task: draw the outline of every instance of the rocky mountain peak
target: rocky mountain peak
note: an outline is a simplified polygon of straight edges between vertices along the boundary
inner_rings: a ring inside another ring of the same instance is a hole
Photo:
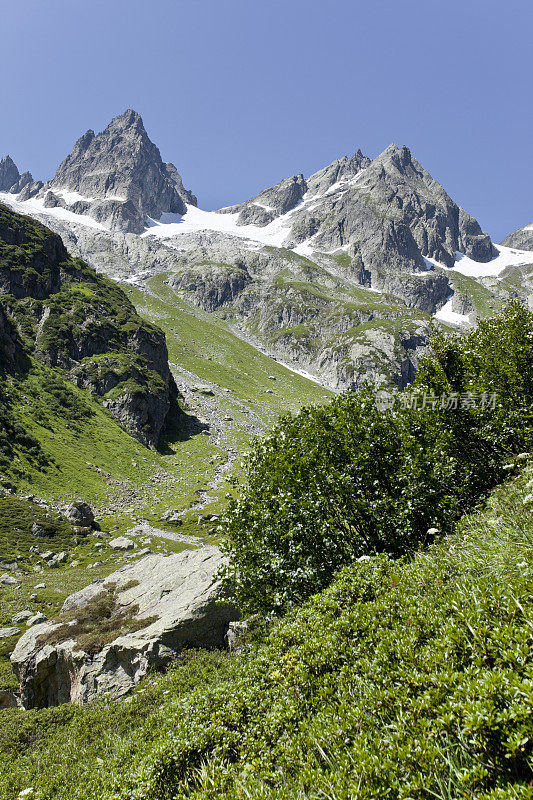
[[[61,163],[54,178],[38,191],[47,207],[62,206],[78,214],[87,214],[111,229],[126,232],[141,233],[145,226],[146,217],[159,219],[164,212],[185,214],[187,204],[197,204],[195,196],[184,188],[181,177],[173,164],[163,162],[158,148],[149,138],[140,114],[130,108],[122,114],[114,118],[100,134],[90,130],[77,140],[70,155]]]
[[[30,187],[34,187],[34,194],[42,187],[42,182],[34,182],[30,172],[25,172],[20,174],[16,165],[11,157],[7,155],[0,160],[0,191],[18,195],[27,191]],[[25,195],[22,199],[28,199]]]
[[[10,156],[8,154],[0,160],[0,191],[7,192],[19,180],[20,176],[19,170]]]
[[[307,183],[311,194],[321,194],[328,191],[334,184],[354,177],[371,164],[371,159],[363,155],[359,148],[352,157],[345,156],[339,159],[335,159],[331,164],[315,173],[308,179]]]
[[[106,130],[121,130],[134,129],[140,133],[147,136],[143,121],[141,115],[133,109],[127,109],[126,111],[112,119]]]

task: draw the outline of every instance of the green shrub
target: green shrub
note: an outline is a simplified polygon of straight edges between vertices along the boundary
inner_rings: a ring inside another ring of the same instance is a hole
[[[403,408],[398,401],[393,410],[379,411],[369,391],[337,397],[329,406],[302,410],[298,416],[282,418],[268,438],[255,444],[245,464],[245,479],[240,498],[231,504],[223,519],[224,547],[231,560],[226,577],[244,608],[280,612],[328,585],[337,570],[362,555],[384,552],[397,556],[428,542],[428,528],[449,532],[460,515],[472,507],[502,478],[504,461],[533,443],[533,315],[515,303],[499,318],[481,323],[479,329],[467,336],[437,340],[433,354],[425,359],[413,391],[418,394],[473,391],[499,394],[496,408],[469,407],[454,409],[440,408],[438,403],[417,409]]]

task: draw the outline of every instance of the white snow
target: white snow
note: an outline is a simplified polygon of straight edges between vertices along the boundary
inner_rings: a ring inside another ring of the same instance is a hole
[[[60,207],[52,208],[45,208],[43,198],[33,198],[29,200],[19,202],[14,198],[17,196],[7,193],[0,193],[0,201],[15,211],[22,214],[26,214],[31,216],[36,214],[49,216],[64,221],[69,222],[104,231],[108,230],[105,226],[88,216],[80,214],[76,214]]]
[[[468,315],[464,315],[457,313],[452,310],[453,296],[450,297],[442,308],[434,315],[437,320],[462,326],[471,324]]]
[[[53,188],[51,191],[57,196],[62,198],[68,204],[72,204],[78,201],[93,202],[96,198],[84,196],[79,193],[78,192],[64,189],[59,189]]]
[[[180,235],[186,233],[208,230],[226,233],[240,238],[252,240],[262,244],[281,247],[289,232],[289,219],[295,208],[263,227],[255,225],[237,225],[238,213],[219,214],[214,212],[204,211],[192,205],[187,205],[187,212],[183,215],[164,213],[159,220],[149,219],[147,229],[140,235],[144,237],[153,236],[163,239]]]
[[[453,267],[449,268],[432,258],[425,258],[426,262],[442,268],[449,272],[457,272],[464,275],[477,278],[490,277],[496,277],[500,275],[504,269],[510,266],[520,266],[533,264],[533,253],[528,251],[522,251],[515,248],[511,248],[500,245],[494,245],[497,252],[496,256],[488,262],[482,263],[474,260],[459,252],[456,253],[456,260]]]
[[[97,198],[85,196],[75,191],[52,188],[53,193],[65,200],[66,203],[71,204],[78,201],[93,202],[96,200],[110,201],[111,200],[125,202],[127,198],[117,195],[108,195],[104,198]]]
[[[268,211],[275,211],[275,208],[271,206],[255,201],[254,201],[250,204]]]
[[[307,257],[312,257],[314,250],[310,243],[312,238],[303,242],[292,248],[295,253],[302,256]]]

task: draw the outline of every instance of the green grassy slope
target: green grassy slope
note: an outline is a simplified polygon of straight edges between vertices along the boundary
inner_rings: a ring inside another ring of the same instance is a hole
[[[200,800],[219,798],[298,798],[344,800],[351,798],[531,798],[533,722],[533,465],[531,461],[518,477],[495,491],[484,509],[464,519],[457,532],[405,564],[379,556],[361,561],[341,572],[332,586],[265,632],[238,656],[210,653],[196,654],[164,676],[145,681],[128,703],[109,699],[80,709],[69,706],[25,713],[9,710],[1,712],[0,797],[11,800],[30,786],[40,800],[194,798]]]
[[[145,292],[132,288],[126,288],[127,293],[144,317],[157,323],[166,333],[170,360],[206,381],[210,381],[230,390],[240,399],[250,399],[261,402],[268,419],[270,412],[281,413],[288,408],[321,401],[325,397],[331,397],[332,393],[304,377],[293,372],[239,338],[229,330],[227,324],[215,316],[182,301],[165,283],[166,275],[162,274],[151,279],[148,283],[150,292]],[[275,383],[269,378],[272,374],[276,379]]]

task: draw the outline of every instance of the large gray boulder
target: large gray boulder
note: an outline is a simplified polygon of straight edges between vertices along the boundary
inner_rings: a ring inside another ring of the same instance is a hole
[[[86,502],[80,501],[75,501],[66,509],[65,514],[66,519],[73,525],[81,527],[94,527],[95,523],[94,513],[90,506]]]
[[[240,618],[236,608],[224,599],[221,584],[215,577],[224,559],[217,547],[211,546],[168,556],[149,555],[68,597],[58,620],[34,626],[21,636],[11,657],[12,665],[20,684],[21,699],[25,708],[53,706],[65,702],[85,703],[104,693],[118,696],[130,691],[151,667],[161,668],[169,664],[184,647],[223,647],[229,622]],[[105,629],[113,628],[114,623],[117,629],[106,637],[110,640],[102,646],[93,644]]]

